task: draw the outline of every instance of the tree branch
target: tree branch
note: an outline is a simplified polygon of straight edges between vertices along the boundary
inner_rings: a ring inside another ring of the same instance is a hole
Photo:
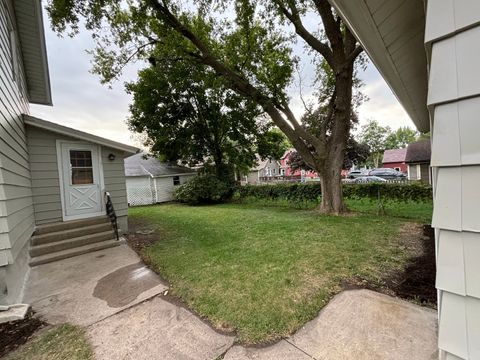
[[[330,66],[333,67],[333,54],[331,50],[328,45],[319,40],[308,31],[304,26],[301,19],[299,10],[294,4],[293,2],[289,2],[289,11],[281,2],[281,0],[276,0],[275,2],[282,13],[294,26],[296,33],[309,45],[315,50],[322,55]]]
[[[330,4],[327,0],[313,0],[313,2],[322,19],[322,20],[326,35],[329,40],[334,54],[343,54],[343,45],[342,34],[339,22],[336,21],[332,11],[332,8]]]
[[[164,1],[154,0],[148,0],[149,4],[155,12],[155,16],[161,21],[166,22],[172,29],[180,34],[190,41],[200,52],[198,59],[204,64],[210,67],[229,82],[230,88],[238,93],[251,99],[258,103],[271,118],[274,123],[281,129],[293,144],[298,151],[305,157],[305,161],[315,164],[315,161],[305,141],[306,139],[298,135],[291,126],[283,117],[279,111],[275,106],[273,101],[250,83],[250,82],[241,75],[226,66],[216,58],[205,43],[193,33],[190,29],[180,22],[174,14],[170,12]],[[295,117],[291,114],[295,120],[296,121]]]

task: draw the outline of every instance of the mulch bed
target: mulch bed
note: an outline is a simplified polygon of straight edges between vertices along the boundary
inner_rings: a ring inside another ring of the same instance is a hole
[[[36,317],[31,310],[23,320],[14,321],[0,324],[0,359],[8,353],[16,349],[28,341],[32,337],[35,332],[47,324]]]
[[[418,256],[411,259],[411,261],[399,278],[402,281],[397,281],[393,289],[397,296],[410,300],[416,300],[428,305],[436,306],[437,302],[437,291],[435,287],[436,270],[435,249],[435,241],[433,232],[429,226],[424,228],[423,233],[419,240],[423,249],[422,253]]]
[[[354,279],[343,284],[344,289],[365,288],[392,296],[394,296],[432,308],[436,308],[437,304],[437,291],[435,287],[436,271],[435,246],[435,242],[433,230],[429,225],[420,226],[415,224],[406,224],[402,229],[400,234],[399,245],[404,246],[411,255],[409,262],[403,271],[387,274],[382,278],[380,283],[375,283],[369,282],[363,279]]]

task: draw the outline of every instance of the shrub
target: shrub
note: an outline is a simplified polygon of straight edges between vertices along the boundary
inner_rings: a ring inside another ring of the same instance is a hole
[[[431,186],[415,182],[409,183],[376,183],[354,184],[343,184],[343,193],[345,198],[367,198],[384,202],[393,201],[400,201],[405,202],[409,201],[418,202],[430,201],[432,198],[432,190]],[[281,183],[269,185],[247,185],[239,187],[237,193],[240,198],[244,198],[253,197],[259,199],[277,200],[282,199],[294,202],[319,201],[321,194],[321,190],[320,183],[306,183],[302,184],[298,183]]]
[[[228,200],[233,194],[232,186],[220,180],[216,176],[209,174],[206,175],[198,176],[191,179],[177,188],[174,193],[175,200],[192,205],[218,203]]]

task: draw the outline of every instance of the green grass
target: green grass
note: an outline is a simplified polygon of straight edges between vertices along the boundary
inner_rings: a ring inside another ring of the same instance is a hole
[[[39,334],[38,336],[34,338],[6,357],[5,360],[88,360],[93,359],[93,354],[91,349],[86,340],[84,330],[68,324],[64,324]]]
[[[160,240],[144,250],[144,258],[172,284],[171,291],[201,315],[207,318],[217,326],[236,330],[240,341],[249,344],[270,341],[289,335],[315,316],[334,294],[340,291],[343,282],[353,278],[367,279],[373,283],[380,283],[387,272],[402,270],[409,256],[405,247],[399,244],[398,232],[406,220],[394,217],[357,214],[343,217],[323,216],[314,211],[300,210],[282,206],[265,206],[250,203],[192,207],[175,204],[145,207],[131,208],[129,214],[132,220],[158,231]]]

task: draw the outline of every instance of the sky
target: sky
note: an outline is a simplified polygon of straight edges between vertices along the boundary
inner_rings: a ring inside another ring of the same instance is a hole
[[[135,80],[140,64],[135,64],[126,68],[120,80],[112,84],[111,88],[101,84],[98,76],[90,73],[91,65],[91,55],[87,54],[85,50],[94,48],[94,44],[89,33],[85,31],[73,38],[67,36],[59,37],[51,31],[48,18],[44,14],[48,58],[53,101],[53,107],[37,105],[31,105],[31,115],[56,123],[123,143],[138,146],[140,145],[128,129],[126,122],[129,115],[128,107],[132,97],[124,91],[124,83]],[[370,63],[366,71],[359,74],[365,85],[361,91],[371,99],[359,108],[360,125],[371,119],[376,119],[384,126],[388,125],[393,129],[403,126],[415,127],[412,122],[374,66]],[[289,90],[289,95],[291,99],[291,106],[295,114],[300,117],[304,108],[299,96],[299,88],[298,81],[294,81]],[[314,72],[309,61],[305,61],[302,67],[303,86],[307,86]],[[307,99],[311,93],[308,89],[301,89]]]

